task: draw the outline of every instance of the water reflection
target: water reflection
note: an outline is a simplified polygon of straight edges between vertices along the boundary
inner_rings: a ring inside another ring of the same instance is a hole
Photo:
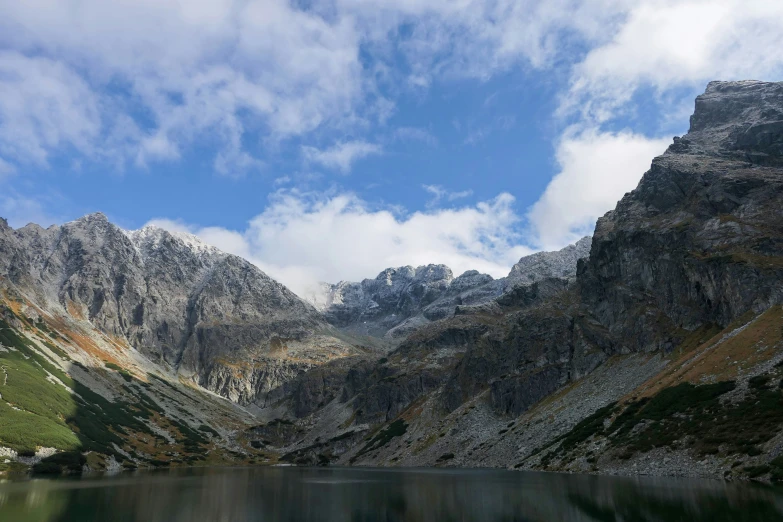
[[[489,521],[542,521],[563,520],[586,521],[748,521],[783,520],[783,491],[770,487],[699,480],[603,477],[479,470],[385,470],[325,468],[251,468],[171,471],[77,480],[41,480],[0,484],[0,520],[20,522],[111,521],[121,522],[238,521]]]

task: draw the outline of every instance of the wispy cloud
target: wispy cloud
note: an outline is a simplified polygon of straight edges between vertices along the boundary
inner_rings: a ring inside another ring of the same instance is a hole
[[[309,162],[316,163],[331,169],[335,169],[345,173],[349,173],[354,162],[368,156],[381,154],[383,150],[381,146],[373,143],[358,140],[356,141],[340,142],[329,148],[323,150],[312,147],[303,147],[302,151],[305,159]]]
[[[577,111],[588,122],[603,122],[615,116],[631,102],[634,94],[642,87],[651,88],[663,97],[673,90],[692,89],[683,96],[689,100],[695,91],[702,90],[708,81],[718,79],[774,79],[783,76],[783,54],[759,52],[777,45],[783,26],[783,3],[764,0],[649,0],[627,4],[605,41],[591,48],[583,60],[574,67],[569,90],[564,94],[561,112]]]
[[[129,164],[148,166],[156,162],[178,161],[197,142],[207,141],[215,152],[214,170],[234,176],[259,166],[259,158],[245,145],[249,132],[260,132],[262,140],[280,141],[293,136],[305,138],[322,129],[357,132],[387,121],[394,109],[399,87],[407,78],[426,90],[436,78],[486,78],[523,62],[539,68],[552,63],[558,50],[557,35],[565,29],[581,38],[590,38],[591,27],[605,17],[601,8],[612,0],[485,0],[413,2],[349,0],[336,3],[320,0],[303,4],[284,0],[257,2],[128,2],[33,0],[0,4],[0,42],[5,50],[0,56],[0,156],[8,163],[46,162],[50,154],[66,149],[120,169]],[[571,18],[582,13],[578,25]],[[397,30],[405,26],[405,37]]]
[[[28,224],[33,223],[46,227],[53,224],[63,221],[62,217],[48,210],[53,206],[50,198],[46,196],[42,196],[38,198],[33,198],[21,195],[10,189],[4,186],[5,193],[0,196],[0,217],[7,219],[9,225],[15,228],[22,227]]]
[[[450,191],[439,185],[426,185],[426,184],[421,187],[433,196],[431,200],[427,204],[428,208],[434,207],[444,200],[451,202],[471,196],[474,192],[472,190],[456,191]]]
[[[468,145],[475,145],[489,137],[494,131],[507,131],[514,127],[516,123],[516,116],[505,114],[495,118],[491,123],[479,126],[470,131],[467,136],[463,139],[463,144]]]

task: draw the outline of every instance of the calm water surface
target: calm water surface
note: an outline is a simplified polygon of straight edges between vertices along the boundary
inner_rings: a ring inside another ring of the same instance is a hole
[[[241,521],[667,521],[783,521],[783,489],[703,480],[604,477],[486,470],[423,470],[319,468],[223,468],[195,470],[151,472],[66,480],[34,480],[0,483],[0,522],[105,521],[118,522]]]

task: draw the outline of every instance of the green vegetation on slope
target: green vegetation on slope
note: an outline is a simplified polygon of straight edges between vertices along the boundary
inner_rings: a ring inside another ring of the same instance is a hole
[[[351,460],[353,462],[361,456],[369,452],[380,448],[388,444],[393,438],[401,436],[405,434],[407,430],[407,423],[402,419],[397,419],[377,433]]]
[[[180,453],[182,461],[193,463],[203,456],[203,445],[210,443],[203,433],[168,415],[152,397],[143,391],[146,384],[134,380],[132,374],[112,362],[105,365],[111,369],[119,372],[128,383],[124,388],[131,400],[110,401],[68,375],[42,355],[31,341],[17,333],[7,321],[0,319],[0,344],[4,347],[0,352],[0,446],[9,447],[21,453],[31,454],[39,447],[53,447],[64,452],[44,460],[34,471],[45,473],[80,470],[83,463],[82,453],[91,451],[106,455],[114,455],[119,462],[125,461],[125,456],[116,448],[121,448],[135,457],[140,436],[146,442],[145,453],[164,452],[169,455]],[[154,421],[173,434],[181,448],[175,447],[154,432],[145,421]]]
[[[123,378],[127,382],[131,382],[133,379],[133,375],[125,369],[114,363],[106,362],[105,365],[106,367],[115,371],[119,373]]]
[[[749,380],[748,392],[741,399],[733,401],[722,400],[722,396],[736,388],[736,382],[726,381],[696,386],[687,382],[662,390],[652,397],[629,402],[623,406],[611,404],[600,409],[579,423],[567,433],[555,441],[561,444],[542,458],[541,463],[545,468],[555,459],[569,460],[568,455],[582,443],[593,437],[606,437],[609,447],[621,458],[629,458],[639,452],[644,453],[658,447],[690,450],[701,456],[713,454],[728,455],[761,455],[759,446],[773,438],[783,426],[783,390],[771,381],[771,375],[760,375]],[[773,471],[773,478],[783,478],[783,460],[770,466],[757,466],[744,470],[752,477]]]
[[[38,446],[54,447],[60,449],[74,449],[79,447],[79,440],[66,423],[66,419],[74,414],[76,405],[71,394],[62,386],[47,379],[47,372],[35,358],[28,347],[28,341],[15,333],[5,321],[0,320],[0,342],[6,349],[0,352],[0,411],[0,444],[18,451],[33,450]]]

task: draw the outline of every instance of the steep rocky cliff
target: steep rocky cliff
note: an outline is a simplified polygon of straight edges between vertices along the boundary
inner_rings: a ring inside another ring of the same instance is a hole
[[[529,285],[547,278],[575,278],[578,259],[586,257],[589,253],[591,241],[589,236],[575,243],[555,252],[540,252],[522,258],[512,268],[507,277],[496,279],[472,269],[455,278],[451,270],[444,265],[430,265],[414,268],[410,266],[386,269],[374,279],[366,279],[361,282],[342,282],[335,284],[323,284],[320,293],[312,297],[311,301],[331,324],[347,330],[365,334],[399,340],[428,323],[453,316],[457,306],[485,304],[520,285]]]
[[[456,278],[445,265],[388,269],[372,280],[327,286],[319,300],[323,315],[242,259],[219,252],[190,237],[151,228],[127,233],[97,214],[48,230],[31,225],[15,231],[0,221],[0,359],[4,382],[0,392],[0,414],[11,421],[0,425],[0,446],[26,450],[19,434],[36,422],[35,439],[58,447],[100,452],[114,460],[137,463],[162,455],[168,463],[203,458],[204,448],[245,462],[282,461],[311,464],[485,466],[600,472],[702,475],[783,480],[783,194],[783,83],[713,82],[697,100],[690,130],[656,158],[637,186],[597,223],[594,236],[558,252],[525,257],[501,280],[470,271]],[[359,333],[392,339],[395,349],[385,354]],[[206,392],[204,388],[249,407],[250,412]],[[31,395],[24,383],[46,387]],[[42,404],[37,397],[51,394],[57,401]]]
[[[624,197],[613,210],[597,221],[591,257],[580,269],[579,281],[584,301],[624,348],[632,350],[672,349],[686,333],[710,322],[724,327],[748,310],[757,313],[780,301],[783,290],[781,278],[781,256],[783,252],[783,180],[779,166],[783,141],[783,85],[757,82],[713,82],[698,99],[688,135],[675,139],[665,154],[655,159],[635,190]]]
[[[130,345],[154,363],[185,376],[193,382],[240,403],[248,403],[305,370],[334,358],[355,354],[357,349],[335,337],[336,333],[312,307],[250,263],[206,245],[191,235],[170,233],[154,226],[127,233],[109,222],[103,214],[93,214],[63,225],[43,229],[34,224],[15,230],[0,222],[0,272],[5,282],[50,316],[67,316],[88,321],[100,331]]]
[[[697,100],[689,134],[675,141],[642,178],[639,185],[598,221],[589,257],[579,261],[576,280],[550,278],[517,289],[480,306],[458,306],[453,317],[422,326],[379,363],[330,373],[331,402],[305,418],[311,435],[287,448],[289,460],[305,462],[314,458],[354,464],[495,466],[637,473],[783,477],[783,463],[775,459],[783,441],[783,395],[778,386],[783,370],[783,336],[780,328],[783,287],[783,83],[713,82]]]

